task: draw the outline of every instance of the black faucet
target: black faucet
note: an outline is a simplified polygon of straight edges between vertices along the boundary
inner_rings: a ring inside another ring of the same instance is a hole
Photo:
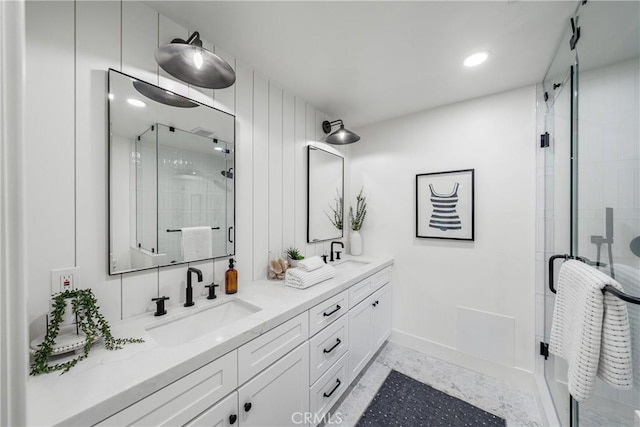
[[[341,246],[341,248],[344,248],[344,244],[342,242],[338,241],[333,241],[335,242],[331,242],[330,261],[331,262],[333,262],[334,261],[334,244],[337,244]],[[336,257],[335,259],[338,260],[340,259],[340,251],[336,251]]]
[[[198,282],[202,282],[203,278],[202,272],[198,269],[193,267],[189,267],[187,273],[187,280],[186,297],[186,301],[184,305],[185,307],[189,307],[194,305],[193,298],[193,290],[191,282],[191,273],[196,273],[198,277]]]
[[[156,298],[152,298],[152,301],[156,302],[156,311],[153,316],[161,316],[166,314],[167,312],[165,308],[165,300],[169,300],[171,298],[164,296]]]

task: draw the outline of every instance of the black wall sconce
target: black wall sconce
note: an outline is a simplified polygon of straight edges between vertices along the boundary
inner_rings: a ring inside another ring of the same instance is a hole
[[[325,141],[330,144],[337,145],[343,145],[350,144],[356,142],[360,140],[360,136],[349,130],[345,128],[342,120],[340,119],[333,121],[323,121],[322,126],[323,131],[328,135],[331,131],[332,127],[339,124],[341,126],[338,130],[326,137]]]
[[[229,64],[221,58],[203,47],[197,30],[186,41],[179,38],[173,39],[171,43],[159,47],[155,52],[155,58],[160,67],[168,73],[182,81],[192,85],[204,88],[219,89],[225,88],[235,84],[236,74]]]

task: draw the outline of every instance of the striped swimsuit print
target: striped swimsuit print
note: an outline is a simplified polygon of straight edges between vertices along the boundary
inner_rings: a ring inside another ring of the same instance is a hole
[[[457,194],[459,183],[455,182],[452,193],[445,195],[436,193],[432,184],[429,185],[431,196],[430,200],[433,207],[431,218],[429,223],[429,227],[439,229],[443,231],[454,230],[459,230],[462,228],[460,219],[456,211],[456,206],[458,202],[458,196]]]

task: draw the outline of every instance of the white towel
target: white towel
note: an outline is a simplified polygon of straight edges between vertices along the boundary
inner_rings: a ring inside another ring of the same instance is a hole
[[[636,388],[640,385],[640,306],[633,304],[627,303],[627,308],[630,322],[631,344],[633,375],[633,380]],[[637,267],[616,263],[614,266],[615,278],[624,288],[626,293],[635,296],[640,295],[640,269]],[[609,271],[607,266],[603,271]]]
[[[285,276],[285,285],[301,289],[305,289],[326,280],[333,278],[335,275],[335,271],[333,267],[328,265],[325,265],[320,268],[310,272],[303,271],[298,268],[292,268],[287,270]]]
[[[626,303],[607,291],[603,296],[602,289],[609,284],[622,291],[620,284],[605,274],[579,261],[569,260],[562,265],[559,276],[553,316],[549,349],[551,353],[568,361],[568,390],[577,401],[587,400],[593,392],[596,375],[609,384],[619,389],[627,389],[632,387],[632,375],[629,322]]]
[[[211,227],[190,227],[181,229],[181,235],[182,255],[184,261],[203,259],[212,257],[212,231]]]
[[[312,256],[312,257],[304,259],[298,262],[297,267],[301,270],[305,271],[310,272],[322,267],[322,266],[326,265],[319,256]]]

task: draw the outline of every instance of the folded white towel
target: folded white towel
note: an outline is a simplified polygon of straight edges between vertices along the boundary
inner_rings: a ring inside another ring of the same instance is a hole
[[[181,229],[181,244],[183,259],[185,261],[203,259],[212,257],[212,231],[211,227],[190,227]]]
[[[629,319],[625,302],[608,292],[603,295],[602,290],[607,284],[622,290],[618,282],[592,267],[578,261],[569,260],[563,264],[559,276],[550,339],[550,352],[568,361],[568,390],[577,401],[587,400],[593,392],[596,375],[604,381],[617,388],[627,389],[632,387],[632,374]]]
[[[334,267],[327,265],[322,266],[322,267],[310,272],[303,271],[298,268],[292,268],[287,270],[285,276],[285,285],[301,289],[305,289],[326,280],[333,278],[335,275]]]
[[[301,270],[305,271],[310,272],[322,267],[322,266],[326,265],[319,256],[312,256],[312,257],[304,259],[298,262],[297,267]]]

